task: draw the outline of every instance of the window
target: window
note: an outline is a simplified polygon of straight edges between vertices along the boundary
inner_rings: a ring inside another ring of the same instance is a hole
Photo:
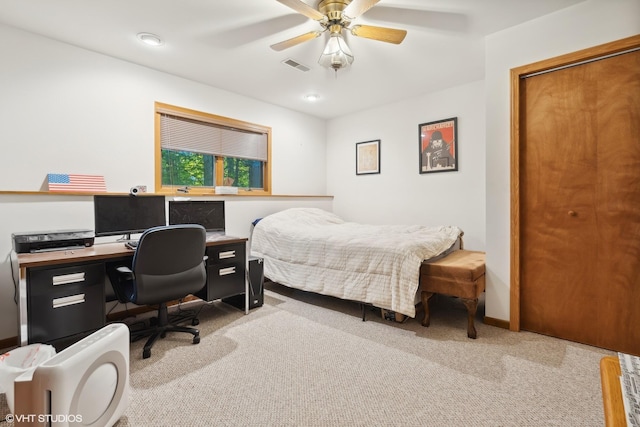
[[[172,193],[187,186],[190,194],[213,194],[215,186],[229,186],[238,187],[238,193],[270,194],[270,156],[271,128],[160,103],[156,103],[155,113],[156,133],[156,192]]]

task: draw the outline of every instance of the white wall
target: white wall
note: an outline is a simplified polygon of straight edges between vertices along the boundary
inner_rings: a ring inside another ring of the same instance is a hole
[[[305,115],[89,51],[0,25],[0,54],[3,59],[0,68],[0,141],[3,152],[0,166],[0,190],[39,190],[48,172],[97,174],[105,176],[108,191],[126,191],[135,184],[146,185],[153,192],[154,162],[154,102],[157,101],[272,127],[273,149],[273,191],[280,194],[325,194],[325,121]]]
[[[398,223],[432,225],[456,225],[463,229],[466,249],[485,250],[485,144],[484,81],[478,81],[461,86],[425,95],[329,121],[327,128],[327,153],[328,163],[327,184],[328,192],[334,196],[334,212],[348,220],[378,224]],[[419,124],[452,117],[458,117],[458,171],[419,174]],[[381,161],[380,174],[355,175],[355,143],[381,139]]]
[[[147,185],[150,191],[154,191],[154,102],[157,101],[272,127],[272,175],[273,193],[283,195],[326,195],[325,138],[326,124],[323,120],[166,74],[5,26],[0,25],[0,149],[0,191],[39,191],[48,172],[104,175],[109,192],[126,192],[134,185]],[[80,228],[93,229],[92,197],[86,196],[0,194],[0,256],[0,336],[0,340],[17,335],[17,310],[13,300],[14,290],[9,259],[12,232]],[[251,221],[276,211],[295,206],[312,206],[332,210],[332,198],[296,197],[227,197],[227,234],[248,238]]]
[[[486,71],[485,75],[486,97],[486,166],[487,270],[486,315],[498,319],[509,320],[510,312],[510,151],[510,94],[509,77],[510,69],[542,60],[635,35],[640,34],[640,0],[589,0],[574,6],[487,37],[486,42]]]

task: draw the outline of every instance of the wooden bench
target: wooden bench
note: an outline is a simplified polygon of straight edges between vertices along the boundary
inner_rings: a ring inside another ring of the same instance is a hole
[[[485,253],[477,251],[457,250],[441,259],[431,262],[425,262],[421,265],[420,276],[421,299],[424,309],[424,318],[421,325],[428,327],[430,323],[430,315],[428,301],[435,293],[448,295],[460,298],[468,310],[468,326],[467,334],[469,338],[476,338],[477,334],[474,324],[474,319],[476,314],[479,296],[485,289]]]

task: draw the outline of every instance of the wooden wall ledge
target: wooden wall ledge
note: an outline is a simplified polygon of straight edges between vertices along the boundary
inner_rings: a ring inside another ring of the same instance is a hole
[[[217,194],[213,193],[209,194],[183,193],[178,192],[174,193],[143,193],[147,195],[161,195],[167,197],[187,197],[191,198],[204,197],[229,198],[242,197],[267,198],[332,198],[335,196],[329,195],[317,195],[263,194],[265,193],[257,194],[244,193],[240,194]],[[82,196],[105,195],[123,195],[130,194],[127,192],[109,192],[105,193],[85,192],[62,192],[40,191],[4,191],[0,190],[0,195],[15,195],[38,196]]]

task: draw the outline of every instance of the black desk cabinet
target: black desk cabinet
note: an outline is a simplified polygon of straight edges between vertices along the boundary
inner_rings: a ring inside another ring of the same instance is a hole
[[[13,278],[17,280],[18,324],[18,344],[66,342],[81,334],[91,333],[106,324],[105,311],[105,284],[110,285],[106,279],[107,269],[116,264],[129,264],[135,252],[126,248],[122,242],[96,244],[85,248],[37,253],[11,253],[11,261],[18,276]],[[246,239],[229,236],[223,236],[207,241],[207,285],[196,296],[209,301],[245,293]]]
[[[30,286],[27,302],[29,316],[28,331],[28,343],[49,342],[102,327],[105,323],[104,284],[104,263],[87,263],[63,266],[30,268],[28,272],[28,279]]]
[[[207,285],[195,295],[205,301],[211,301],[245,293],[246,251],[246,244],[244,241],[239,243],[231,243],[212,246],[208,247],[206,253],[208,257],[207,262]]]

